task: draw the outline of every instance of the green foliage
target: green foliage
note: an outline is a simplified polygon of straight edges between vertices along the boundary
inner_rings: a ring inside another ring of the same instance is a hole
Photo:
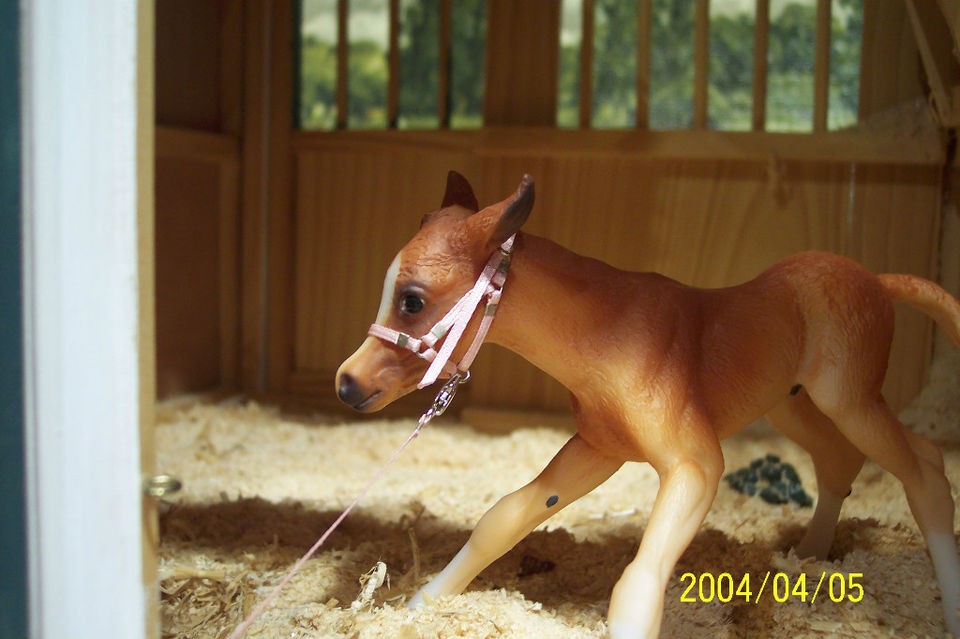
[[[482,126],[482,120],[484,93],[484,70],[486,19],[486,0],[454,0],[453,7],[451,77],[451,126],[455,128],[476,128]]]
[[[633,125],[637,106],[636,93],[637,27],[637,3],[620,0],[597,0],[595,7],[594,68],[593,72],[594,86],[592,110],[594,127],[628,127]]]
[[[438,126],[439,62],[439,0],[404,0],[401,5],[398,126],[404,128],[433,128]],[[478,126],[482,125],[484,36],[486,23],[486,0],[455,0],[453,10],[450,102],[451,126]],[[387,91],[389,74],[387,53],[381,43],[363,38],[361,34],[350,41],[348,57],[348,127],[354,129],[387,127]],[[337,45],[308,34],[301,41],[298,113],[300,126],[305,129],[330,129],[336,127]],[[311,17],[335,21],[334,4],[312,10]]]
[[[863,0],[840,0],[839,9],[833,16],[830,61],[830,87],[828,124],[831,129],[854,125],[857,121],[859,105],[859,80],[861,57],[861,38],[863,30]]]
[[[386,126],[386,118],[388,70],[386,55],[380,44],[366,40],[351,42],[349,49],[349,70],[348,93],[349,115],[348,126],[353,129],[382,128]]]
[[[752,109],[753,56],[754,19],[752,15],[740,13],[715,15],[711,21],[710,38],[708,104],[708,126],[713,129],[730,130],[747,130],[751,127]]]
[[[559,127],[577,127],[579,120],[579,101],[580,85],[579,62],[580,51],[579,44],[560,47],[559,55],[558,99],[556,120]]]
[[[401,33],[400,37],[399,124],[400,128],[434,128],[438,125],[439,27],[439,0],[406,0],[402,5]]]
[[[816,10],[813,4],[790,3],[771,23],[768,50],[767,116],[767,129],[775,131],[808,131],[812,129],[813,99],[813,82]]]
[[[336,125],[336,47],[311,36],[302,41],[300,67],[299,122],[302,129],[330,129]]]
[[[771,20],[768,49],[767,124],[768,130],[810,130],[812,125],[815,5],[797,0],[786,4]],[[651,18],[649,119],[652,129],[687,128],[692,122],[695,3],[688,0],[653,0]],[[635,0],[596,0],[592,113],[595,127],[632,127],[636,116],[637,4]],[[754,23],[753,13],[722,13],[711,16],[708,103],[708,125],[714,129],[743,130],[750,128],[752,105]],[[399,122],[401,128],[435,128],[438,124],[439,0],[403,0],[401,5]],[[450,101],[451,127],[482,126],[486,0],[454,0]],[[863,0],[835,0],[832,19],[829,124],[832,129],[856,123]],[[349,127],[354,128],[386,127],[387,55],[380,43],[356,39],[349,46]],[[302,40],[299,115],[303,129],[329,129],[336,124],[336,45],[308,35]],[[560,126],[577,126],[579,106],[579,42],[561,45],[557,121]]]

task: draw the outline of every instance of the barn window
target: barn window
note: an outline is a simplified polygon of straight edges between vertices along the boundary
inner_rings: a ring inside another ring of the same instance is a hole
[[[863,0],[563,0],[560,42],[557,122],[561,127],[678,129],[701,128],[728,130],[807,131],[842,128],[857,122]]]
[[[485,0],[302,0],[299,4],[300,51],[298,76],[299,92],[298,120],[302,130],[399,128],[404,129],[468,128],[482,125]]]
[[[557,76],[556,124],[568,128],[765,130],[798,132],[837,129],[857,123],[863,0],[559,0],[561,7]],[[414,129],[475,128],[483,125],[486,0],[300,0],[299,122],[302,129]]]

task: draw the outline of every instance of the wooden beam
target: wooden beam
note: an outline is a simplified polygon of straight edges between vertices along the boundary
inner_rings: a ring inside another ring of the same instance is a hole
[[[347,129],[349,117],[349,0],[338,0],[338,18],[337,72],[336,101],[337,106],[336,129]]]
[[[220,342],[219,356],[220,390],[234,394],[240,389],[241,373],[240,355],[241,295],[240,266],[240,239],[239,235],[241,215],[240,194],[240,165],[237,157],[220,163],[218,172],[219,192],[218,224],[219,228],[218,247],[220,252],[218,278],[220,294],[219,319]]]
[[[767,89],[769,33],[769,0],[756,0],[754,40],[752,115],[752,131],[764,131],[766,127],[766,111]]]
[[[864,2],[863,7],[862,37],[859,76],[858,122],[867,122],[886,113],[891,114],[900,109],[906,102],[919,100],[924,93],[918,68],[917,48],[904,1],[891,2]]]
[[[242,127],[243,113],[242,109],[243,45],[243,13],[242,0],[227,0],[221,3],[220,64],[220,131],[226,133],[239,134]]]
[[[484,99],[484,121],[486,125],[551,126],[556,124],[560,19],[560,0],[539,0],[535,2],[517,2],[513,0],[488,0],[485,61],[486,87]]]
[[[293,233],[291,152],[294,51],[293,20],[295,0],[272,0],[268,3],[272,19],[270,49],[267,58],[269,62],[269,103],[266,120],[268,140],[267,156],[259,158],[268,179],[265,197],[267,223],[262,240],[266,249],[264,315],[267,353],[265,376],[268,391],[286,388],[292,364],[293,314],[295,301],[293,292],[294,270],[291,252]]]
[[[828,123],[829,95],[830,66],[831,26],[831,0],[817,0],[815,36],[814,85],[813,130],[819,132],[826,131]]]
[[[452,0],[440,0],[440,9],[438,53],[438,116],[440,129],[450,129],[451,83],[452,19]]]
[[[155,133],[155,145],[157,157],[202,159],[218,161],[229,160],[236,161],[239,156],[240,143],[237,136],[168,126],[157,126]]]
[[[709,0],[697,0],[695,10],[694,80],[693,103],[693,129],[707,129],[709,66]]]
[[[398,125],[399,105],[399,31],[400,15],[399,0],[389,0],[389,24],[388,47],[388,82],[387,105],[387,124],[389,129],[396,129]]]
[[[953,41],[953,50],[955,55],[960,55],[960,0],[939,0],[938,4],[951,33]]]
[[[954,96],[960,77],[960,67],[952,49],[953,37],[943,22],[941,14],[932,3],[913,0],[906,0],[907,15],[910,21],[936,109],[942,126],[953,127],[960,125],[960,115],[954,103]]]
[[[241,285],[240,366],[240,386],[246,393],[263,392],[266,361],[266,283],[267,253],[266,249],[268,184],[265,159],[269,150],[269,132],[268,119],[270,98],[269,75],[269,47],[271,24],[269,7],[263,2],[244,2],[244,79],[241,175],[240,269]],[[161,131],[158,131],[158,153],[163,145]]]
[[[652,0],[639,0],[638,4],[637,29],[637,58],[636,81],[637,105],[635,119],[636,129],[649,129],[649,97],[650,77]]]
[[[839,131],[820,133],[788,133],[675,130],[668,131],[551,129],[543,127],[486,127],[478,130],[441,131],[402,131],[296,132],[292,139],[292,152],[297,153],[312,149],[341,148],[345,151],[354,151],[358,148],[387,149],[414,147],[440,153],[469,153],[510,157],[530,156],[534,149],[541,158],[570,158],[575,156],[636,157],[706,160],[718,159],[768,162],[772,158],[783,161],[838,162],[845,163],[938,166],[943,162],[940,141],[937,132]]]
[[[589,129],[592,125],[594,38],[595,11],[594,0],[582,0],[580,67],[579,125],[581,129]]]

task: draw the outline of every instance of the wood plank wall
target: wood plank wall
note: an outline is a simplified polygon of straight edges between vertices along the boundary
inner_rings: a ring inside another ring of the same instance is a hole
[[[861,131],[790,136],[754,132],[729,134],[705,130],[664,132],[560,131],[547,126],[553,117],[539,105],[502,101],[517,71],[497,74],[516,55],[509,38],[489,56],[486,113],[490,123],[527,125],[469,131],[308,133],[292,131],[293,0],[228,0],[201,6],[188,0],[166,0],[157,6],[157,308],[158,378],[161,395],[224,388],[323,411],[337,407],[332,387],[335,368],[358,344],[376,311],[385,267],[417,226],[421,214],[437,206],[447,169],[456,168],[471,178],[483,203],[511,193],[523,171],[536,175],[539,200],[528,229],[626,269],[654,269],[696,285],[717,286],[745,280],[775,259],[809,247],[849,254],[875,269],[937,276],[941,150],[939,140],[920,136],[902,106],[922,94],[921,65],[902,3],[866,3],[861,81]],[[481,352],[476,377],[457,404],[545,410],[565,409],[567,392],[514,356],[492,347]],[[900,313],[888,389],[893,405],[902,406],[922,384],[929,356],[929,323],[910,312]],[[415,398],[400,411],[408,415],[423,406],[424,398]],[[897,122],[894,133],[877,132],[878,123]],[[528,99],[553,104],[552,89],[542,94]],[[545,45],[538,48],[545,61],[557,54]],[[520,3],[496,2],[504,12]]]
[[[157,391],[159,397],[216,389],[236,389],[238,382],[239,269],[238,254],[238,230],[240,191],[240,145],[243,6],[241,0],[226,0],[214,3],[197,3],[190,0],[165,0],[156,6],[156,146],[155,185]]]
[[[514,190],[521,175],[528,171],[538,180],[537,204],[526,230],[629,270],[655,270],[691,284],[714,287],[745,281],[777,259],[804,249],[821,249],[846,254],[879,271],[909,272],[935,278],[939,220],[939,170],[934,166],[767,159],[683,159],[614,151],[586,154],[576,145],[566,149],[510,148],[490,132],[461,145],[385,142],[383,138],[300,134],[295,142],[294,321],[290,346],[294,354],[289,391],[326,407],[337,366],[362,340],[379,304],[383,275],[394,254],[417,229],[421,215],[439,205],[447,169],[457,168],[472,180],[482,204],[499,200]],[[509,353],[491,346],[480,353],[464,404],[550,411],[566,409],[567,393],[550,379]],[[887,392],[892,403],[900,407],[919,390],[929,360],[929,324],[910,312],[900,314]]]

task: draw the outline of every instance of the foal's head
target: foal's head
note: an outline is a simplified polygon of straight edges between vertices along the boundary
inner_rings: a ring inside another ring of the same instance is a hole
[[[504,241],[518,231],[525,221],[533,205],[533,182],[526,175],[517,192],[501,202],[480,210],[472,188],[463,176],[451,171],[448,176],[444,198],[439,209],[422,217],[420,230],[399,252],[387,270],[376,324],[418,338],[426,334],[475,283],[488,260]],[[415,389],[429,364],[413,352],[369,335],[354,354],[341,365],[336,375],[336,387],[340,400],[361,412],[374,412]],[[451,359],[457,361],[476,331],[471,325]]]

